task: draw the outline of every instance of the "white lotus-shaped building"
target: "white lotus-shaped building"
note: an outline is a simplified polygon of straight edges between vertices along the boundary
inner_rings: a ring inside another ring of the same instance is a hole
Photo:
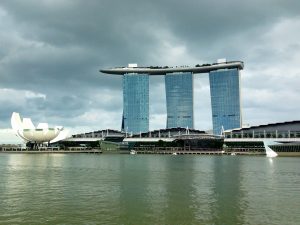
[[[51,142],[56,142],[60,140],[65,139],[68,133],[64,131],[62,126],[56,126],[53,128],[48,127],[48,123],[39,123],[37,127],[34,126],[30,118],[21,118],[19,113],[13,112],[12,115],[11,120],[11,124],[12,128],[16,135],[20,137],[26,141],[38,143]]]

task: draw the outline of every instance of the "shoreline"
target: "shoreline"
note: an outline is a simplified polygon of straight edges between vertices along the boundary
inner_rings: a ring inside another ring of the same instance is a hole
[[[130,154],[130,151],[104,151],[93,149],[95,150],[18,150],[0,151],[0,153],[19,154],[63,154],[80,153],[101,154]],[[232,152],[210,151],[136,151],[136,154],[141,155],[171,155],[175,153],[178,155],[216,155],[218,156],[227,155],[231,156]],[[254,152],[234,152],[236,156],[237,155],[258,156],[265,156],[265,154],[264,153]]]
[[[55,154],[62,154],[79,153],[85,153],[96,154],[100,154],[103,152],[100,150],[76,150],[78,151],[70,150],[40,150],[42,151],[36,150],[13,150],[11,151],[0,151],[0,153],[4,153],[21,154]]]
[[[235,151],[237,152],[231,151],[232,152],[210,151],[136,151],[137,156],[138,155],[174,155],[175,152],[177,156],[178,155],[204,155],[227,156],[266,156],[265,152],[244,152],[246,151],[241,152]],[[0,154],[6,154],[4,153],[13,154],[74,154],[78,153],[83,154],[81,153],[92,154],[119,154],[123,155],[126,154],[130,154],[130,151],[103,151],[99,149],[92,149],[88,150],[0,150]],[[300,152],[276,152],[278,153],[278,157],[300,157]]]

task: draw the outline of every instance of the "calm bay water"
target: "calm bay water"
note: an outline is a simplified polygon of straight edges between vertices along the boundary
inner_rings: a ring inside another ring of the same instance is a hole
[[[281,158],[269,159],[264,157],[216,156],[129,155],[57,154],[0,154],[0,224],[149,224],[296,224],[300,224],[300,158]]]

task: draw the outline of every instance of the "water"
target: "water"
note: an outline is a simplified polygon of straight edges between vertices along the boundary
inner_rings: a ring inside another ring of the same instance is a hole
[[[57,154],[0,154],[0,224],[139,224],[245,224],[300,224],[300,158],[281,158],[269,159],[265,157],[221,156],[128,155]]]

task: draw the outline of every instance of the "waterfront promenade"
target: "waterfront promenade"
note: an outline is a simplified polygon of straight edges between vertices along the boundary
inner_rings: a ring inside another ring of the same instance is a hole
[[[166,155],[170,155],[174,154],[179,155],[220,155],[218,156],[225,155],[232,155],[234,152],[234,155],[246,155],[250,156],[265,155],[265,153],[263,152],[257,152],[237,151],[233,152],[217,151],[208,151],[200,150],[196,151],[170,150],[141,150],[135,149],[136,154],[149,154]],[[35,154],[46,154],[57,153],[61,154],[80,153],[89,153],[93,154],[110,153],[129,154],[131,152],[129,151],[103,151],[99,149],[92,149],[62,150],[39,150],[17,149],[7,149],[5,150],[0,150],[0,153],[4,153]]]
[[[47,148],[43,147],[43,148],[33,150],[31,149],[16,147],[3,147],[0,149],[0,153],[18,153],[31,154],[56,153],[64,154],[75,153],[88,153],[99,154],[103,152],[99,149],[89,149],[77,147],[70,148],[66,150],[61,149],[53,147],[52,149],[51,147]]]

